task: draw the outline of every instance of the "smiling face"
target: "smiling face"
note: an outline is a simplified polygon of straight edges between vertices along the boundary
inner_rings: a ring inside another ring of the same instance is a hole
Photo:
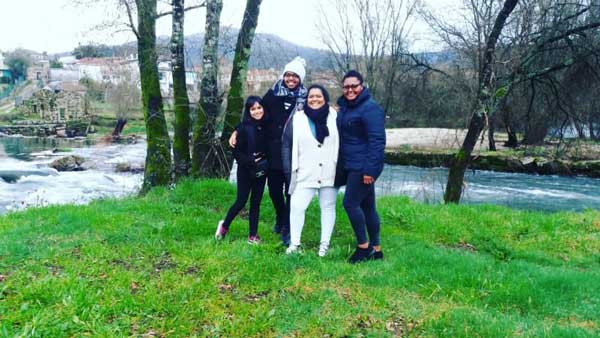
[[[343,82],[343,96],[347,99],[345,100],[351,101],[355,100],[360,94],[362,92],[363,88],[362,84],[358,78],[354,77],[347,77]]]
[[[300,77],[296,74],[292,72],[286,72],[283,77],[284,83],[287,88],[291,90],[294,90],[300,83]]]
[[[313,88],[308,92],[307,103],[308,105],[311,109],[316,110],[322,107],[325,103],[325,99],[322,91],[318,88]]]
[[[253,119],[257,120],[261,120],[262,119],[264,115],[264,111],[262,106],[257,102],[251,107],[250,108],[250,115]]]

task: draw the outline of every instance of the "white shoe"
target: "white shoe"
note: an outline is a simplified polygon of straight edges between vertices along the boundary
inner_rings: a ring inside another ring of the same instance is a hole
[[[223,227],[224,220],[220,220],[218,223],[218,225],[215,234],[215,240],[222,240],[225,236],[228,230]]]
[[[318,253],[319,258],[320,257],[325,257],[329,249],[329,243],[325,242],[321,242],[320,245]]]
[[[292,254],[297,253],[301,250],[300,249],[299,245],[295,245],[291,244],[290,245],[286,250],[285,253],[288,255]]]

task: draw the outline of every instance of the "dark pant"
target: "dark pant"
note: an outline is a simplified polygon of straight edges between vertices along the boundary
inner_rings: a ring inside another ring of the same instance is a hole
[[[248,170],[238,167],[237,174],[237,196],[236,200],[229,210],[224,221],[223,226],[228,229],[231,223],[238,213],[242,210],[251,194],[250,200],[249,221],[249,236],[256,236],[258,231],[258,224],[260,209],[260,205],[264,190],[266,178],[265,176],[258,178],[252,177]]]
[[[276,212],[276,225],[281,226],[281,232],[282,238],[289,236],[290,223],[289,221],[290,199],[290,195],[287,194],[288,188],[288,183],[282,170],[270,169],[268,172],[268,180],[267,182],[269,190],[269,194]]]
[[[350,171],[348,175],[347,183],[343,201],[343,205],[346,211],[356,236],[358,244],[363,244],[368,242],[375,247],[380,244],[379,233],[380,235],[380,220],[376,209],[374,184],[366,185],[363,182],[363,173]],[[367,240],[367,232],[369,237]]]

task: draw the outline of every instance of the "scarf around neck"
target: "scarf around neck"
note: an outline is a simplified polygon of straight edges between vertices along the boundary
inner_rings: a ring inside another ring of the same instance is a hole
[[[295,90],[291,90],[284,85],[282,78],[276,82],[272,88],[272,90],[275,96],[284,97],[291,97],[296,99],[296,105],[301,107],[305,100],[308,92],[301,82]]]
[[[327,126],[327,120],[329,112],[329,104],[325,103],[321,108],[314,110],[307,105],[304,106],[304,111],[307,116],[314,124],[316,128],[316,133],[315,137],[319,143],[323,143],[325,137],[329,136],[329,130]]]

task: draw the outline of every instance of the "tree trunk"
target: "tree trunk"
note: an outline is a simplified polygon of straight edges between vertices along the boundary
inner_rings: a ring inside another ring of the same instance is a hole
[[[487,38],[484,59],[480,72],[480,79],[481,87],[479,90],[477,108],[472,116],[466,137],[461,148],[455,157],[452,165],[449,171],[448,182],[446,188],[444,197],[445,203],[458,203],[461,197],[465,170],[469,164],[472,151],[485,124],[485,115],[493,110],[494,105],[493,80],[493,58],[497,41],[501,33],[506,21],[517,4],[518,0],[505,0],[504,4],[495,21],[489,37]]]
[[[163,107],[163,103],[160,89],[157,62],[155,25],[157,0],[136,0],[138,19],[138,44],[139,66],[142,95],[142,107],[145,121],[147,138],[147,151],[145,164],[144,179],[142,187],[142,193],[149,191],[152,187],[169,185],[171,181],[171,167],[170,142]]]
[[[112,133],[113,140],[119,139],[122,132],[127,122],[127,119],[125,118],[118,118],[116,125]]]
[[[495,121],[496,117],[494,113],[489,116],[488,135],[488,145],[489,151],[497,151],[495,143],[494,133],[496,124]]]
[[[175,117],[173,146],[174,166],[175,180],[188,176],[190,165],[189,132],[190,132],[190,117],[189,100],[187,92],[186,79],[184,49],[184,0],[173,0],[172,5],[173,9],[172,22],[171,54],[172,56],[171,65],[173,77],[174,113]]]
[[[523,138],[522,144],[529,145],[534,145],[543,143],[548,133],[548,127],[545,116],[541,116],[538,118],[528,120],[528,125]]]
[[[246,79],[252,42],[258,21],[260,6],[262,0],[247,0],[246,7],[240,31],[238,36],[233,64],[233,68],[230,83],[230,88],[227,99],[227,107],[225,111],[224,126],[221,138],[221,143],[226,144],[234,128],[240,120],[243,109],[243,103],[245,92]],[[228,155],[228,163],[232,162],[230,152]]]
[[[585,129],[584,125],[577,120],[571,116],[570,119],[571,120],[571,124],[575,129],[577,133],[579,139],[586,139]]]
[[[518,139],[516,133],[513,128],[509,125],[506,126],[506,131],[508,135],[508,139],[506,143],[505,141],[505,147],[514,148],[518,147],[519,143],[518,144]]]
[[[206,20],[202,66],[202,78],[200,86],[200,99],[193,137],[193,151],[192,172],[195,177],[214,177],[228,173],[228,167],[219,139],[215,137],[217,120],[222,100],[219,95],[218,86],[218,45],[219,39],[220,17],[223,5],[222,0],[210,0],[207,4]]]

